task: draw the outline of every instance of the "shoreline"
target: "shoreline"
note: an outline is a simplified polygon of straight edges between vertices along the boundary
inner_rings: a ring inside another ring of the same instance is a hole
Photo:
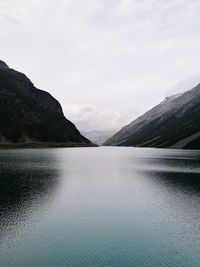
[[[88,144],[84,143],[83,144],[77,143],[73,143],[67,142],[69,143],[65,143],[59,142],[61,143],[47,142],[42,142],[38,143],[14,143],[0,144],[0,149],[2,149],[19,148],[63,148],[80,147],[99,147],[98,145],[91,143]]]

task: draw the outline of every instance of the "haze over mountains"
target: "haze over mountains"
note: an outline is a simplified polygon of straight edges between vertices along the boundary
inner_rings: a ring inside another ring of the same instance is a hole
[[[82,136],[73,123],[65,118],[61,106],[58,101],[46,92],[35,88],[32,82],[23,74],[8,67],[8,65],[2,61],[0,61],[0,145],[14,144],[19,145],[32,145],[32,144],[60,146],[88,146],[93,145],[88,139]]]
[[[160,147],[164,148],[169,147],[177,148],[200,149],[200,122],[199,118],[200,110],[200,84],[189,91],[168,97],[158,105],[124,127],[104,143],[104,145],[145,147]]]
[[[176,84],[173,88],[167,91],[166,97],[168,97],[176,94],[183,93],[187,91],[188,91],[188,89],[196,87],[199,83],[200,79],[200,76],[195,76],[193,77],[192,77],[188,79],[182,80],[177,83]]]
[[[94,131],[82,131],[81,133],[90,140],[94,143],[98,145],[102,145],[107,139],[115,133],[113,130],[108,131],[110,130],[101,131],[98,130]]]

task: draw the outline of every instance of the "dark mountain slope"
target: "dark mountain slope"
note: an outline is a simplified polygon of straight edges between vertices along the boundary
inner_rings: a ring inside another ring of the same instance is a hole
[[[89,140],[82,136],[74,125],[74,124],[65,118],[61,106],[59,102],[48,93],[34,87],[33,83],[23,74],[14,70],[9,68],[4,62],[0,61],[0,144],[30,144],[34,143],[36,144],[43,143],[43,145],[61,145],[65,146],[76,145],[87,146],[92,144]]]
[[[194,88],[182,94],[173,96],[166,98],[163,102],[146,113],[128,125],[124,127],[112,137],[107,140],[103,145],[131,146],[150,147],[162,147],[185,148],[200,149],[200,84]]]

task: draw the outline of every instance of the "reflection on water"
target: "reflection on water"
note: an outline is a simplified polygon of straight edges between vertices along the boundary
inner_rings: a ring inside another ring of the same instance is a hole
[[[193,194],[198,194],[200,191],[200,153],[197,151],[191,151],[165,150],[165,155],[158,153],[157,158],[143,158],[141,161],[143,166],[138,165],[137,172],[149,178],[153,181],[153,180],[157,183],[161,183],[165,186],[168,186],[175,189],[177,186],[177,190],[184,191],[184,193]],[[157,151],[160,152],[160,150]]]
[[[197,194],[197,196],[200,192],[200,174],[196,172],[188,172],[184,173],[180,172],[176,172],[175,174],[170,172],[162,172],[155,171],[154,173],[150,172],[148,173],[148,177],[152,177],[157,183],[162,183],[165,187],[169,186],[170,187],[181,191],[187,194],[193,194],[191,195]]]
[[[38,150],[37,151],[33,150],[34,151],[28,150],[9,150],[1,151],[0,156],[0,233],[1,240],[5,234],[13,233],[13,232],[17,226],[23,226],[30,220],[30,216],[33,216],[35,212],[39,211],[40,207],[47,205],[53,196],[58,185],[58,169],[56,165],[55,159],[51,153],[44,153]]]
[[[178,266],[185,267],[196,267],[200,265],[200,152],[159,149],[109,148],[38,149],[6,150],[0,152],[0,211],[1,221],[0,266],[9,267],[25,266],[34,267],[80,266],[97,267],[105,266],[114,267],[127,267],[131,266],[152,267]]]

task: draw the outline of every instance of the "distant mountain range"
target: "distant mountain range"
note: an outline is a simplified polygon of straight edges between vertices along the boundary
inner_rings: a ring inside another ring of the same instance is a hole
[[[61,106],[58,101],[47,92],[37,89],[29,79],[23,74],[8,67],[8,65],[2,61],[0,61],[0,145],[41,146],[89,146],[93,145],[91,141],[84,137],[77,129],[74,124],[65,118]]]
[[[111,146],[124,146],[145,147],[176,148],[200,149],[200,83],[197,86],[187,92],[174,95],[168,97],[161,103],[123,128],[110,138],[105,141],[104,145]]]
[[[90,140],[94,143],[98,145],[102,145],[108,138],[114,134],[114,131],[108,131],[104,130],[106,131],[82,131],[81,133]]]

